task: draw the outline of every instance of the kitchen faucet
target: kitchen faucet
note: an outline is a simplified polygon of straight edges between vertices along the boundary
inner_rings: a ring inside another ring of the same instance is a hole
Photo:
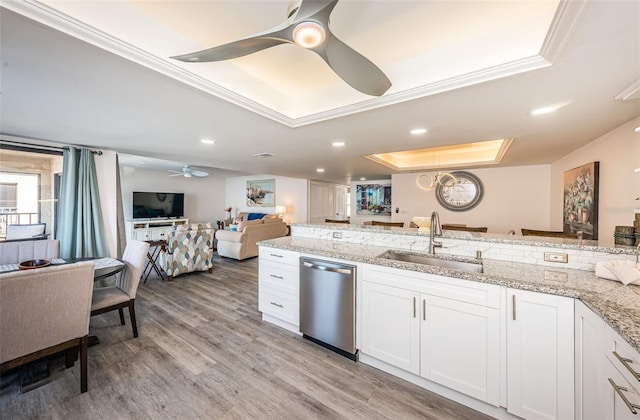
[[[442,242],[436,242],[435,239],[436,236],[442,236],[442,232],[440,223],[439,218],[439,214],[435,211],[431,214],[430,229],[430,233],[429,254],[435,254],[435,247],[442,247]]]

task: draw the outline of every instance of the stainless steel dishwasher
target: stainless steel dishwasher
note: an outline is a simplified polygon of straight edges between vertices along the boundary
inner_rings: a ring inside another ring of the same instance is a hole
[[[300,330],[306,338],[353,360],[357,360],[357,355],[355,337],[355,284],[356,266],[342,264],[310,258],[301,257],[300,272]]]

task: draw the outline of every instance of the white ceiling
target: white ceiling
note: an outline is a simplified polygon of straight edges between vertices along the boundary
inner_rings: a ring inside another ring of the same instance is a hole
[[[382,67],[394,85],[381,99],[363,95],[343,83],[315,54],[290,44],[226,62],[187,64],[166,58],[228,42],[272,27],[284,20],[288,1],[45,1],[4,1],[0,24],[1,84],[1,134],[98,147],[146,157],[146,167],[152,158],[199,167],[346,182],[352,179],[388,177],[392,170],[367,160],[362,155],[501,138],[515,139],[501,165],[547,164],[640,114],[636,83],[640,76],[640,2],[631,1],[561,2],[554,17],[558,1],[341,1],[331,16],[331,28],[341,39]],[[534,108],[552,104],[564,106],[556,113],[534,117],[528,114]],[[414,127],[427,127],[428,133],[414,138],[407,132]],[[251,155],[269,151],[277,156],[265,160]],[[614,99],[627,88],[631,93],[627,101]],[[334,139],[347,142],[344,148],[331,148]],[[213,146],[200,144],[200,138],[216,139]],[[316,174],[316,167],[326,168],[324,174]]]

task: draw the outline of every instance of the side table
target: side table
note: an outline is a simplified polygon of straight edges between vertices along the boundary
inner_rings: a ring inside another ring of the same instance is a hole
[[[162,253],[166,251],[167,242],[164,240],[149,240],[144,242],[146,242],[150,244],[149,250],[147,253],[147,260],[143,272],[144,284],[146,282],[152,270],[156,272],[159,277],[164,280],[163,274],[164,270],[158,262],[158,260]]]

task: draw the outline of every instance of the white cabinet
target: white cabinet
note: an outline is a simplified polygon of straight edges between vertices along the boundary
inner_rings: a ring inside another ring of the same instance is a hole
[[[373,357],[415,374],[420,374],[420,321],[417,311],[419,293],[412,291],[364,281],[362,285],[362,347],[361,351]]]
[[[420,298],[421,306],[421,376],[428,379],[494,405],[499,405],[500,333],[500,313],[498,309],[422,294]]]
[[[259,309],[262,313],[263,320],[270,322],[294,332],[299,332],[299,262],[300,254],[296,252],[265,247],[259,247]]]
[[[606,326],[605,339],[606,390],[605,395],[606,419],[637,419],[640,415],[640,354],[616,332],[610,326]]]
[[[574,299],[558,296],[513,289],[507,289],[507,393],[507,411],[523,418],[569,419],[574,418]]]
[[[142,220],[127,221],[126,224],[127,238],[143,241],[148,241],[167,240],[174,226],[188,223],[190,219],[182,219]]]
[[[365,265],[362,286],[362,353],[493,405],[499,405],[500,337],[500,316],[499,303],[500,287],[445,277]]]
[[[606,369],[605,372],[607,379],[605,391],[605,411],[606,415],[601,418],[609,420],[618,420],[637,419],[640,412],[640,395],[632,382],[628,381],[622,372],[617,369],[611,361],[607,360],[605,364]]]
[[[600,420],[605,418],[605,391],[609,391],[605,375],[605,325],[604,320],[576,299],[575,304],[575,419],[580,420]]]

